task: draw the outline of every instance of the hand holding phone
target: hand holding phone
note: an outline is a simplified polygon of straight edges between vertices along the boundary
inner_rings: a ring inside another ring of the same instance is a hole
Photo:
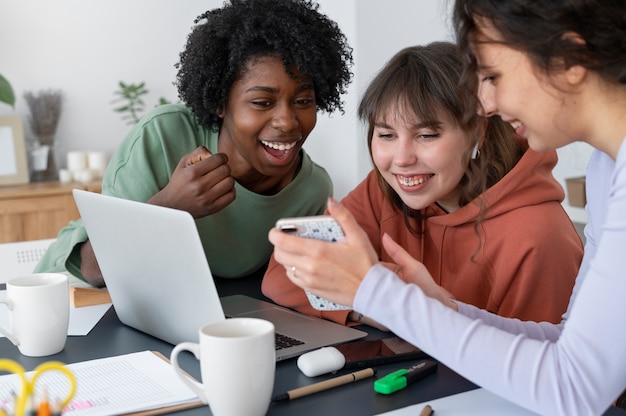
[[[330,215],[320,215],[318,216],[298,217],[279,219],[276,224],[276,228],[286,233],[302,237],[331,242],[341,241],[344,237],[343,231],[338,223]],[[327,311],[330,310],[349,310],[352,308],[347,306],[338,304],[316,295],[307,290],[304,290],[312,307],[317,310]]]

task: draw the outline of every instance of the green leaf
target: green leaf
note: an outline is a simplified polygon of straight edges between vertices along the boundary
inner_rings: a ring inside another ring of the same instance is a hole
[[[9,82],[0,73],[0,102],[4,102],[14,108],[15,100],[15,96],[12,88]]]
[[[114,109],[114,111],[119,112],[124,112],[128,111],[130,107],[127,105],[120,107]]]
[[[138,122],[141,117],[145,107],[145,103],[141,97],[149,93],[149,90],[145,88],[145,82],[141,82],[137,84],[133,83],[126,83],[120,80],[118,84],[119,89],[113,93],[118,97],[111,101],[112,104],[117,106],[112,110],[119,113],[129,113],[121,115],[122,120],[127,120],[129,125]],[[159,105],[170,103],[162,97],[159,101]]]

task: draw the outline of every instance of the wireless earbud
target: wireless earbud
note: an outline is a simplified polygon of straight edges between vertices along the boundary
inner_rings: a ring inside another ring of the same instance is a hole
[[[345,363],[345,357],[339,350],[333,347],[325,347],[302,355],[298,358],[297,363],[298,368],[308,377],[313,377],[331,372],[334,372],[344,367]]]

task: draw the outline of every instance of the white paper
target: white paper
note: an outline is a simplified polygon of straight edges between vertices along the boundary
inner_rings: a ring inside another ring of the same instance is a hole
[[[530,416],[536,414],[502,398],[482,388],[479,388],[474,390],[414,405],[380,414],[387,416],[412,416],[419,415],[424,406],[429,405],[433,408],[435,416],[456,416],[460,415],[467,416]]]
[[[108,310],[112,306],[109,302],[108,304],[95,305],[76,308],[70,306],[69,324],[68,331],[68,336],[86,336],[95,326]]]
[[[119,415],[142,410],[155,409],[173,405],[195,402],[200,399],[178,378],[171,364],[149,351],[128,354],[66,365],[76,377],[77,387],[75,396],[63,411],[63,415],[78,416],[86,415],[93,416]],[[63,398],[69,390],[68,381],[60,372],[45,372],[38,378],[35,388],[35,399],[40,396],[45,386],[49,398]],[[21,388],[17,376],[12,374],[0,377],[0,397],[11,397],[11,391],[19,392]],[[27,372],[28,379],[33,375]]]

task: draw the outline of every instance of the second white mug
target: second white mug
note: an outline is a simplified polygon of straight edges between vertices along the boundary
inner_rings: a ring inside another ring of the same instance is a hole
[[[174,370],[184,383],[192,389],[204,403],[209,405],[213,414],[217,416],[261,416],[267,413],[273,392],[275,371],[275,352],[274,325],[269,321],[253,318],[232,318],[203,326],[199,331],[199,343],[185,342],[175,346],[171,354],[171,360]],[[202,381],[201,386],[189,379],[178,363],[178,354],[186,350],[192,352],[200,362]]]
[[[10,279],[6,284],[6,297],[0,299],[0,303],[4,303],[10,311],[12,330],[0,327],[0,332],[18,347],[21,354],[28,356],[45,356],[55,354],[63,350],[66,342],[69,322],[69,295],[68,278],[65,274],[57,273],[38,273]]]

